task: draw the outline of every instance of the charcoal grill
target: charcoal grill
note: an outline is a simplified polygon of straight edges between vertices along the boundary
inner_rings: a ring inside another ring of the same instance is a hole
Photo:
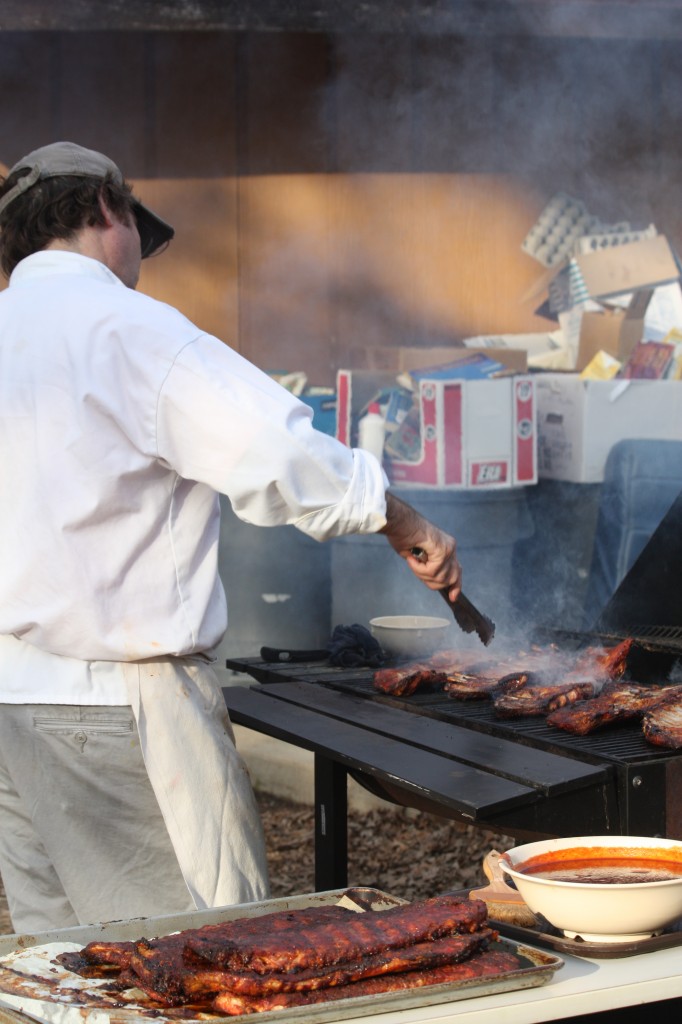
[[[504,833],[517,839],[594,834],[629,834],[682,839],[682,751],[663,751],[644,740],[639,723],[621,723],[581,738],[547,726],[543,718],[497,719],[489,700],[457,701],[440,692],[418,693],[400,699],[374,690],[371,669],[339,669],[322,662],[287,664],[250,658],[228,660],[227,667],[253,677],[256,686],[226,688],[225,697],[234,721],[311,750],[315,756],[316,818],[316,886],[323,889],[346,885],[346,774],[383,798]],[[669,516],[682,513],[682,501],[677,501],[611,600],[593,631],[582,633],[537,629],[533,641],[574,651],[589,645],[612,645],[630,637],[635,642],[628,675],[640,682],[661,682],[679,669],[682,658],[682,625],[652,621],[650,607],[665,615],[680,605],[677,594],[666,601],[658,571],[656,600],[650,605],[641,584],[655,564],[674,565],[674,546],[679,547],[682,566],[682,541],[671,536]],[[669,584],[677,583],[677,573],[669,572]]]

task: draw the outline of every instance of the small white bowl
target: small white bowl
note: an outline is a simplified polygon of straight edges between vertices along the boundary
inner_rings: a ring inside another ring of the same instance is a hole
[[[448,619],[434,617],[413,615],[399,615],[374,618],[370,620],[370,631],[385,652],[390,655],[409,657],[434,653],[443,646],[452,624]]]
[[[591,836],[547,840],[523,845],[506,851],[500,859],[500,867],[514,882],[519,892],[531,910],[540,915],[570,938],[581,938],[586,941],[608,943],[637,941],[655,935],[682,917],[682,842],[660,838],[620,836]],[[603,872],[618,864],[626,868],[645,857],[667,859],[679,874],[670,880],[616,883],[558,880],[527,873],[528,868],[549,854],[556,867],[561,867],[561,851],[587,852],[587,856],[603,862]]]

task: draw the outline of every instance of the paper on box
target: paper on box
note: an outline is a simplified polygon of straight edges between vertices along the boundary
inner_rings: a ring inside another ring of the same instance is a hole
[[[542,331],[533,333],[473,336],[464,340],[464,344],[467,348],[489,353],[494,358],[504,362],[512,369],[518,372],[524,372],[528,369],[526,363],[534,356],[541,355],[556,348],[553,332]],[[523,352],[526,352],[527,359],[523,360]],[[502,354],[507,359],[499,359]]]
[[[659,287],[655,289],[646,311],[646,319],[645,324],[647,340],[664,340],[667,333],[673,328],[682,328],[682,291],[679,280],[669,285]]]
[[[622,367],[622,363],[601,349],[581,372],[580,377],[584,380],[609,380],[617,376]]]

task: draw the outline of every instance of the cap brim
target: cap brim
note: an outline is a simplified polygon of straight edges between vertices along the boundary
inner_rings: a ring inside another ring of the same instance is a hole
[[[141,252],[143,260],[164,248],[174,236],[174,229],[166,222],[138,201],[133,204],[133,210],[141,242]]]

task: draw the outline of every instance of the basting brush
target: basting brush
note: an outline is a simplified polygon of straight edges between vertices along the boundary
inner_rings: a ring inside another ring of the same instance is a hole
[[[499,864],[501,854],[497,851],[491,850],[485,857],[483,861],[483,870],[490,883],[486,886],[469,892],[469,898],[482,900],[487,904],[489,917],[494,920],[522,927],[531,928],[538,924],[535,916],[516,889],[507,884]]]

